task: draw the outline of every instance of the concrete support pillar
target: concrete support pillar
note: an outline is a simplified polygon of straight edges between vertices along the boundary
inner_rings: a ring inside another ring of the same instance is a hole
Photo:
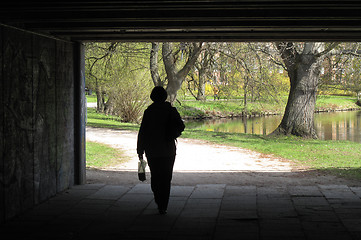
[[[74,118],[75,122],[74,133],[74,148],[75,152],[74,171],[75,177],[74,175],[75,184],[86,184],[86,138],[85,133],[86,117],[86,113],[85,84],[85,46],[81,43],[75,43],[74,50],[74,90]]]

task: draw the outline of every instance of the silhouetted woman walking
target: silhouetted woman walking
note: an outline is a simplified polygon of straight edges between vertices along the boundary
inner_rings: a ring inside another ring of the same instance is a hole
[[[176,153],[176,147],[175,140],[181,133],[184,129],[184,124],[176,108],[172,107],[170,103],[166,101],[167,97],[167,93],[163,87],[155,87],[152,91],[150,97],[153,102],[145,111],[143,117],[140,129],[138,134],[137,151],[139,159],[143,159],[143,153],[146,155],[151,174],[151,187],[160,214],[166,214],[168,205],[174,164]]]

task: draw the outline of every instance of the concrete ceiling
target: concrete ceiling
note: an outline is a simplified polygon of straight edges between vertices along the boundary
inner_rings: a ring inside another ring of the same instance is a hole
[[[176,1],[123,1],[101,0],[53,1],[49,0],[27,1],[12,0],[0,2],[0,22],[3,24],[67,39],[83,41],[106,41],[110,40],[131,41],[279,41],[283,40],[292,41],[361,41],[361,0],[342,0],[275,0],[201,1],[188,1],[184,0]]]

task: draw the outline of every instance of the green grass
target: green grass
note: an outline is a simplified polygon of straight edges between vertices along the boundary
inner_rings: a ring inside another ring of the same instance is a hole
[[[287,100],[287,96],[282,96],[278,102],[249,102],[245,108],[241,100],[217,101],[210,100],[208,101],[203,101],[189,100],[181,102],[181,104],[177,103],[175,105],[183,118],[199,118],[216,117],[239,116],[242,112],[246,112],[247,114],[260,115],[271,113],[283,114]],[[341,96],[331,96],[321,95],[317,97],[316,107],[315,111],[335,110],[357,108],[355,103],[357,99],[355,97]]]
[[[87,108],[87,126],[93,127],[106,128],[118,129],[127,130],[137,131],[139,129],[139,125],[138,124],[128,123],[123,123],[119,117],[115,116],[107,115],[99,113],[97,113],[95,108]]]
[[[356,97],[340,96],[321,95],[317,97],[316,106],[316,110],[321,110],[344,109],[357,108],[357,107],[356,103],[357,99]]]
[[[97,96],[95,95],[86,95],[87,101],[89,103],[96,103],[97,101]]]
[[[112,166],[122,163],[125,159],[125,158],[122,151],[118,149],[113,148],[105,144],[98,143],[89,141],[87,141],[86,144],[86,157],[87,167],[94,168],[100,168]]]

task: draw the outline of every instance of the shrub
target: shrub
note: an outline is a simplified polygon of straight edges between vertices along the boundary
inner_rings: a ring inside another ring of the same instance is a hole
[[[150,94],[151,87],[150,81],[144,81],[142,76],[130,73],[117,83],[113,90],[114,102],[113,113],[121,118],[123,122],[128,122],[139,123],[143,112],[147,106],[150,102],[149,94]]]

